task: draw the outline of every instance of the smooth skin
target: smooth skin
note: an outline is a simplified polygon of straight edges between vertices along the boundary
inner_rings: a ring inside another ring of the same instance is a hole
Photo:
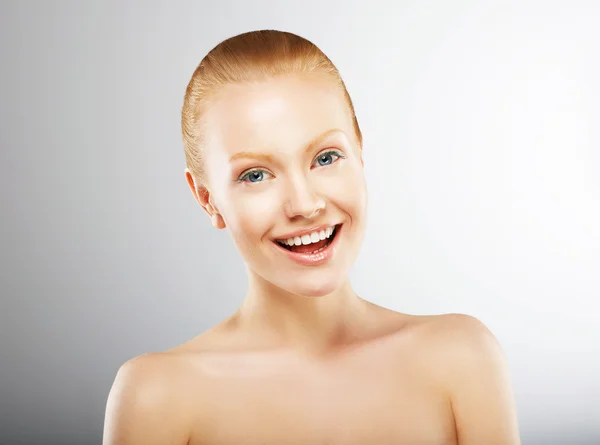
[[[205,116],[207,180],[199,185],[187,170],[186,176],[190,189],[217,229],[227,228],[248,269],[249,290],[237,313],[193,339],[168,351],[142,355],[126,362],[118,372],[107,400],[103,445],[403,445],[520,445],[514,400],[503,352],[495,338],[481,322],[467,315],[410,316],[377,306],[354,294],[347,275],[360,250],[366,223],[367,195],[363,171],[362,148],[353,133],[351,116],[342,94],[328,78],[318,74],[281,77],[250,85],[230,85],[221,90]],[[329,262],[315,267],[300,265],[286,257],[272,241],[291,232],[325,224],[343,224],[337,248]]]

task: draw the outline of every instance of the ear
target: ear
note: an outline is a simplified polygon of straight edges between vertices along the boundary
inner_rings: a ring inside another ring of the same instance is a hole
[[[226,227],[225,221],[215,206],[211,195],[208,189],[203,185],[196,183],[196,182],[192,174],[188,168],[185,168],[185,174],[186,180],[194,197],[208,215],[213,226],[218,229],[222,229]]]

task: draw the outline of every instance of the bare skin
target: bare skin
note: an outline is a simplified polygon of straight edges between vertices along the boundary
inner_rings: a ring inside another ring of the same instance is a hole
[[[287,347],[276,338],[248,330],[238,314],[188,342],[169,351],[144,355],[131,360],[121,369],[112,394],[112,418],[108,418],[104,444],[173,444],[204,445],[271,444],[384,445],[519,444],[516,417],[501,350],[487,329],[476,320],[463,315],[415,316],[396,313],[361,300],[362,317],[349,324],[347,332],[340,332],[334,347],[297,350]],[[111,421],[120,425],[111,429]]]
[[[489,330],[476,319],[464,315],[410,316],[374,305],[354,294],[347,273],[359,251],[365,226],[366,190],[363,173],[362,148],[355,138],[346,102],[329,79],[315,76],[288,77],[250,85],[233,85],[222,90],[204,120],[210,132],[205,161],[209,177],[206,184],[199,184],[189,171],[185,173],[191,192],[217,229],[227,228],[248,269],[249,287],[244,303],[234,315],[203,334],[169,351],[146,354],[129,360],[119,370],[107,402],[103,445],[404,445],[520,445],[512,392],[502,350]],[[341,225],[335,250],[328,260],[314,267],[293,261],[275,241],[290,234],[323,225]]]

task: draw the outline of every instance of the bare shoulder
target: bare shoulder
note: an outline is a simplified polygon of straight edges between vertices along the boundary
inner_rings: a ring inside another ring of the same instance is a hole
[[[437,376],[448,396],[455,421],[458,437],[461,444],[507,444],[515,445],[520,443],[514,398],[504,351],[493,333],[477,318],[461,314],[447,314],[430,317],[425,317],[419,322],[422,331],[421,340],[426,343],[432,369],[436,369]]]
[[[118,370],[108,397],[106,408],[104,427],[103,445],[156,444],[187,444],[189,438],[190,414],[184,405],[182,396],[182,375],[186,370],[179,354],[168,352],[158,352],[141,355],[126,361]]]
[[[456,352],[472,350],[474,352],[483,352],[482,349],[486,351],[490,354],[496,354],[501,352],[500,346],[495,336],[485,324],[475,317],[463,314],[445,314],[441,315],[423,317],[422,323],[424,330],[425,338],[437,345],[443,346],[444,351]]]
[[[192,430],[198,428],[198,423],[207,428],[202,422],[210,408],[210,403],[207,389],[210,385],[203,371],[202,362],[209,351],[220,350],[225,341],[220,333],[227,324],[227,320],[184,343],[164,351],[147,353],[128,360],[118,369],[107,400],[104,426],[103,445],[158,444],[188,444]]]
[[[460,386],[471,378],[477,376],[485,369],[499,372],[505,368],[505,358],[504,351],[494,335],[486,325],[475,317],[463,314],[445,314],[441,315],[416,317],[415,324],[415,330],[419,332],[416,339],[426,352],[431,366],[438,371],[438,376],[450,393],[463,390]]]
[[[412,315],[400,313],[394,313],[392,320],[395,320],[396,331],[405,336],[409,336],[414,345],[434,354],[451,352],[455,349],[483,347],[493,350],[499,347],[495,337],[485,324],[473,316],[455,313],[436,315]]]

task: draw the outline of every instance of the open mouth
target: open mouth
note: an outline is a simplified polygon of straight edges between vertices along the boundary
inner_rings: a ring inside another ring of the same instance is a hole
[[[306,254],[316,254],[322,251],[332,243],[339,231],[341,224],[338,224],[327,229],[305,235],[301,237],[290,238],[286,240],[275,240],[276,244],[285,249],[292,252]]]

